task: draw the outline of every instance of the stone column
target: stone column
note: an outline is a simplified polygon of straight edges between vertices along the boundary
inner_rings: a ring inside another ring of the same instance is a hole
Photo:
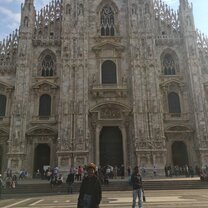
[[[96,136],[95,140],[96,138],[95,145],[95,151],[94,149],[95,153],[95,162],[98,167],[100,164],[100,153],[99,155],[100,151],[99,147],[100,145],[100,138],[99,137],[101,128],[98,124],[96,127]]]
[[[126,139],[127,141],[126,135],[126,131],[125,126],[121,126],[118,128],[120,128],[122,135],[122,139],[123,143],[122,141],[123,145],[123,153],[124,167],[126,169],[128,165],[127,162],[127,151],[126,147],[127,149],[127,144]]]

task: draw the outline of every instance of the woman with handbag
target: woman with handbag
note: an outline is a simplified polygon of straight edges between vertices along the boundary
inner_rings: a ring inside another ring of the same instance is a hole
[[[138,207],[141,208],[142,208],[142,200],[143,190],[142,177],[140,173],[139,172],[139,167],[137,166],[135,166],[134,171],[131,177],[131,182],[133,190],[133,197],[132,208],[135,208],[136,206],[136,200],[138,196]]]

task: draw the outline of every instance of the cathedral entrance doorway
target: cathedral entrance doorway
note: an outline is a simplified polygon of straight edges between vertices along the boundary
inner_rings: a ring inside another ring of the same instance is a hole
[[[3,149],[1,145],[0,148],[0,174],[2,172],[2,168],[3,158]]]
[[[43,173],[43,170],[44,166],[49,166],[50,164],[50,148],[48,144],[38,144],[36,148],[35,148],[34,165],[34,172],[35,172],[39,169],[40,172]]]
[[[174,165],[181,166],[188,165],[188,157],[187,148],[185,143],[181,141],[177,141],[172,144],[172,155],[173,165],[176,166]]]
[[[103,127],[100,133],[100,140],[99,144],[100,154],[100,165],[103,166],[109,165],[114,166],[116,165],[119,166],[123,164],[124,164],[123,153],[123,147],[122,134],[120,130],[117,126],[106,126],[104,127]]]

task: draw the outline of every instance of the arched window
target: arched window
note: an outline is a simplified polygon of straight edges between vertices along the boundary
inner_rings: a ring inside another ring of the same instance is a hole
[[[149,4],[147,2],[145,5],[145,14],[149,14]]]
[[[163,71],[164,75],[175,75],[176,73],[176,69],[175,62],[173,58],[170,54],[166,54],[164,57],[162,65],[163,65]]]
[[[169,113],[174,113],[179,114],[181,113],[180,100],[178,94],[174,92],[172,92],[168,94],[168,101],[169,109]]]
[[[66,6],[66,14],[69,15],[71,14],[71,6],[72,5],[68,4]]]
[[[5,95],[0,95],[0,116],[5,116],[6,110],[6,103],[7,99]]]
[[[46,55],[43,59],[42,61],[41,68],[41,75],[44,76],[53,76],[54,74],[55,69],[55,65],[53,60],[51,56],[50,55]]]
[[[114,36],[115,34],[115,28],[114,13],[110,6],[108,5],[104,6],[101,12],[100,20],[101,30],[101,36]]]
[[[50,116],[51,114],[51,96],[47,94],[45,94],[41,96],[39,102],[39,116]]]
[[[102,65],[102,84],[116,84],[117,82],[116,69],[116,65],[113,61],[107,60],[108,61],[104,61]]]

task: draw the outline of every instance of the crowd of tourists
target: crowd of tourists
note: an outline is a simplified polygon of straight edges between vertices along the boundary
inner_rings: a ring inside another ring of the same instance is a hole
[[[123,178],[124,178],[125,172],[124,167],[123,165],[119,166],[114,166],[114,167],[110,165],[105,165],[107,166],[102,166],[96,167],[96,174],[99,178],[102,184],[107,184],[109,183],[109,179],[117,179],[118,177]],[[44,168],[41,170],[38,169],[34,174],[33,177],[36,178],[45,179],[49,181],[51,185],[59,185],[63,183],[64,181],[63,176],[60,172],[58,167],[54,167],[54,168],[48,166],[47,168]],[[74,181],[82,181],[82,180],[87,174],[87,165],[81,166],[82,165],[75,167],[70,167],[69,173],[73,173]],[[131,171],[129,167],[127,170],[129,175]]]
[[[200,180],[203,181],[208,181],[208,165],[207,165],[203,167],[200,174]]]
[[[208,166],[207,166],[200,168],[200,167],[196,165],[194,169],[192,166],[186,165],[181,166],[177,165],[171,167],[171,165],[167,165],[167,167],[166,165],[164,169],[165,171],[165,176],[168,177],[172,177],[176,176],[174,177],[180,176],[191,177],[204,175],[208,174]]]
[[[11,169],[7,169],[6,174],[5,181],[4,179],[5,183],[5,187],[8,188],[16,188],[18,178],[19,180],[23,180],[27,178],[28,177],[28,173],[27,170],[23,169],[22,168],[19,172],[19,174],[13,174]]]
[[[39,178],[48,180],[51,186],[63,184],[65,182],[70,184],[75,181],[82,181],[87,175],[87,165],[80,166],[74,167],[70,167],[69,172],[67,178],[64,179],[62,173],[61,174],[58,167],[53,168],[48,166],[43,168],[41,171],[38,169],[33,176],[35,178]],[[200,168],[196,165],[194,169],[190,166],[186,165],[182,166],[174,165],[176,166],[166,165],[164,168],[164,172],[166,177],[175,177],[180,176],[193,177],[194,175],[198,176],[203,180],[208,181],[208,166]],[[124,169],[124,165],[117,166],[108,165],[96,167],[96,174],[102,184],[106,185],[109,184],[109,179],[124,178],[125,175],[131,176],[133,171],[130,166]],[[6,173],[6,177],[4,177],[4,183],[6,188],[15,188],[18,180],[23,180],[28,177],[28,173],[26,169],[21,169],[17,175],[17,173],[13,174],[11,169],[7,169]],[[147,175],[146,172],[147,171],[144,166],[139,166],[141,176],[144,177]],[[155,164],[152,169],[152,175],[157,177],[157,169]],[[69,192],[73,192],[70,189]],[[148,174],[149,176],[149,169]]]

